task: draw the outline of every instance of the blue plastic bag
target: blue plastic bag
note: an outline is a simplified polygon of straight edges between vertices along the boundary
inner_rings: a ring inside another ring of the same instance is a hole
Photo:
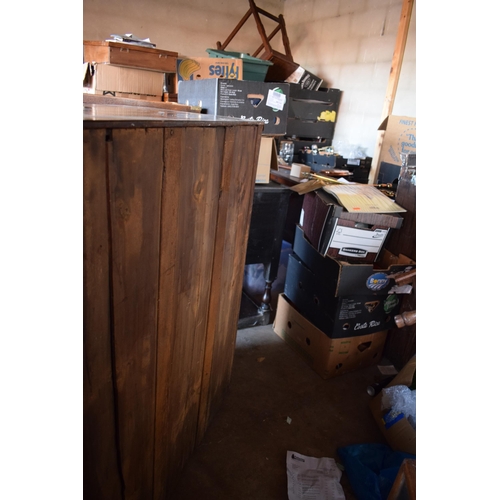
[[[415,455],[394,451],[385,444],[358,444],[338,448],[337,451],[345,469],[346,474],[353,490],[358,500],[386,500],[393,485],[400,467],[405,458],[412,459],[416,459]]]

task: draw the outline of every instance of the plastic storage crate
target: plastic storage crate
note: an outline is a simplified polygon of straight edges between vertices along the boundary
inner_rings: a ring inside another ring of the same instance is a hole
[[[273,65],[272,62],[253,57],[243,53],[211,49],[206,49],[210,57],[221,58],[239,58],[243,60],[243,80],[256,81],[264,81],[268,71],[269,67]]]

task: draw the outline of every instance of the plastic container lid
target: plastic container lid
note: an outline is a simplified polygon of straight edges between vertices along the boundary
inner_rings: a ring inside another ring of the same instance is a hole
[[[205,49],[211,57],[234,58],[239,58],[246,62],[265,65],[266,66],[270,66],[274,64],[270,61],[266,61],[249,55],[244,53],[228,51],[224,51],[212,49]]]

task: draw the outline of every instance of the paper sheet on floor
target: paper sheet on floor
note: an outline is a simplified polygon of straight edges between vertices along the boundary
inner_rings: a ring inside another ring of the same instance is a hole
[[[288,500],[345,500],[345,496],[340,481],[342,473],[332,458],[317,458],[305,456],[293,451],[287,451],[287,462]]]

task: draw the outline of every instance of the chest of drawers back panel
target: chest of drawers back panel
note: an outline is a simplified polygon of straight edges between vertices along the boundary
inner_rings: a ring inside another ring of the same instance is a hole
[[[95,499],[166,499],[177,477],[216,412],[230,380],[257,161],[262,126],[213,122],[208,125],[174,122],[128,126],[106,122],[101,129],[95,122],[86,127],[84,122],[84,441],[84,498]]]

